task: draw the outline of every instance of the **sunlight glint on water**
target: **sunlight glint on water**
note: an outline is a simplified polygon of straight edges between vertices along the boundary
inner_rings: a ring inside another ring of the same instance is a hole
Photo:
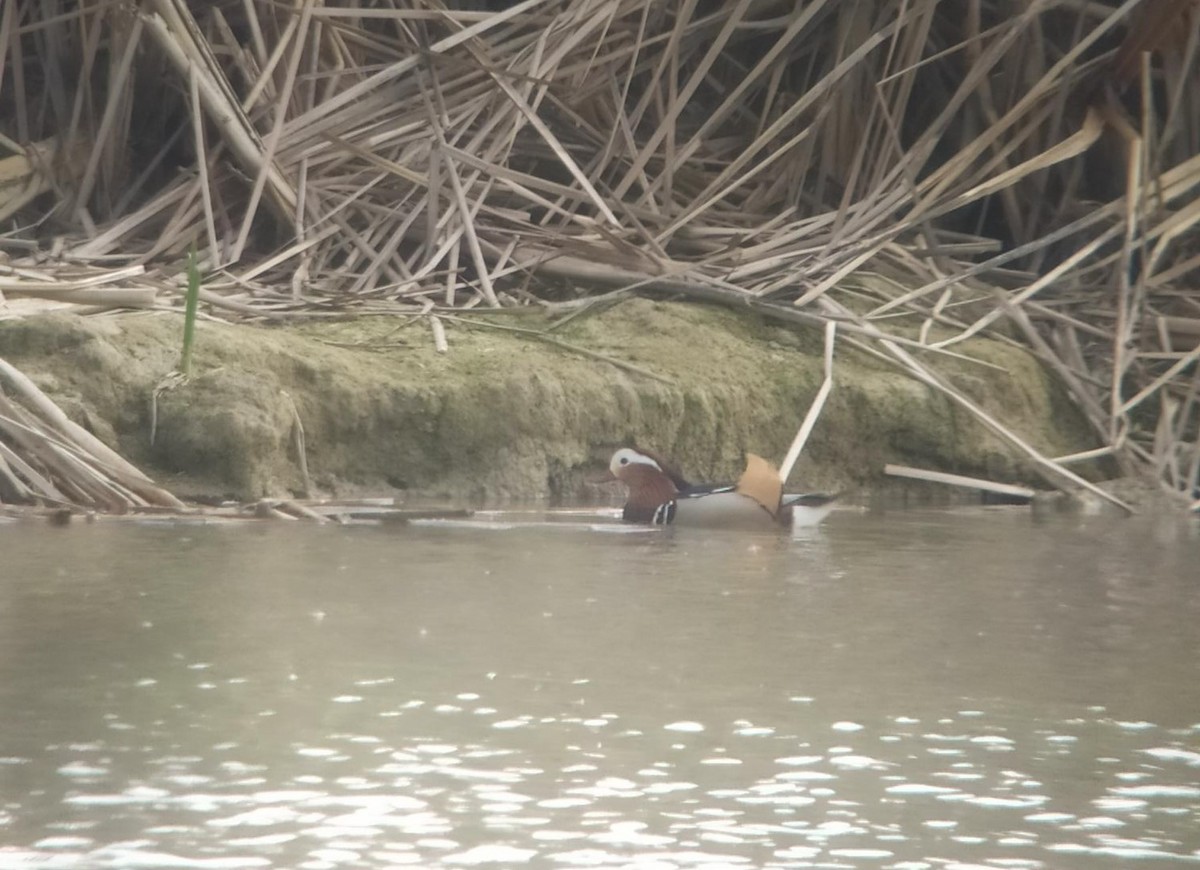
[[[0,528],[7,557],[0,593],[0,868],[203,867],[638,867],[1121,868],[1136,862],[1200,865],[1200,639],[1200,539],[1194,527],[1042,525],[1017,512],[838,515],[798,539],[595,533],[608,519],[574,515],[567,529],[500,516],[484,535],[474,524],[401,529],[244,529],[101,527],[66,530]]]

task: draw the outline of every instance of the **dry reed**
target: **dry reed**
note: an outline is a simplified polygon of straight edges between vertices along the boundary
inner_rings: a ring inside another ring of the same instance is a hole
[[[276,317],[324,307],[426,316],[439,350],[448,348],[443,322],[464,309],[576,303],[602,290],[628,290],[752,307],[779,319],[837,323],[845,342],[870,349],[950,397],[1026,456],[1051,485],[1090,485],[954,392],[936,366],[975,334],[1019,339],[1063,380],[1103,447],[1124,471],[1150,470],[1171,493],[1191,494],[1200,486],[1200,87],[1200,4],[1195,0],[1034,0],[1024,4],[817,0],[653,3],[648,0],[525,0],[517,2],[255,0],[46,3],[16,0],[0,12],[0,253],[0,289],[100,305],[179,305],[183,255],[195,245],[210,275],[201,300],[222,317]]]

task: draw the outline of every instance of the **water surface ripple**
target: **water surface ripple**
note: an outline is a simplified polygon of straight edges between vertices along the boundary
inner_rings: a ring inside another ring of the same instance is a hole
[[[605,516],[552,518],[513,513],[472,523],[396,528],[97,526],[69,530],[0,526],[0,868],[348,868],[512,866],[674,868],[1112,868],[1200,864],[1200,526],[1139,520],[1035,520],[1016,510],[865,514],[843,512],[796,538],[621,532]]]

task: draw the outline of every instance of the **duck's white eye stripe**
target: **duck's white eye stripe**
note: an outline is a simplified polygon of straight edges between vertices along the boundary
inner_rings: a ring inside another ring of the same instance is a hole
[[[651,457],[630,448],[622,448],[613,455],[609,468],[626,467],[624,466],[635,465],[647,466],[661,472],[662,470],[658,462]]]

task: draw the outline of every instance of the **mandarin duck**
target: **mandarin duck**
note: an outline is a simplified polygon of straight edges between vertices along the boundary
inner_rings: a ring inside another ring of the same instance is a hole
[[[816,525],[832,510],[836,495],[822,494],[784,494],[778,472],[769,461],[748,452],[746,469],[735,485],[691,484],[671,465],[649,451],[626,447],[615,452],[610,462],[609,473],[627,486],[628,494],[621,517],[626,522],[658,525],[679,524],[720,528],[768,528],[773,525],[791,527]]]

